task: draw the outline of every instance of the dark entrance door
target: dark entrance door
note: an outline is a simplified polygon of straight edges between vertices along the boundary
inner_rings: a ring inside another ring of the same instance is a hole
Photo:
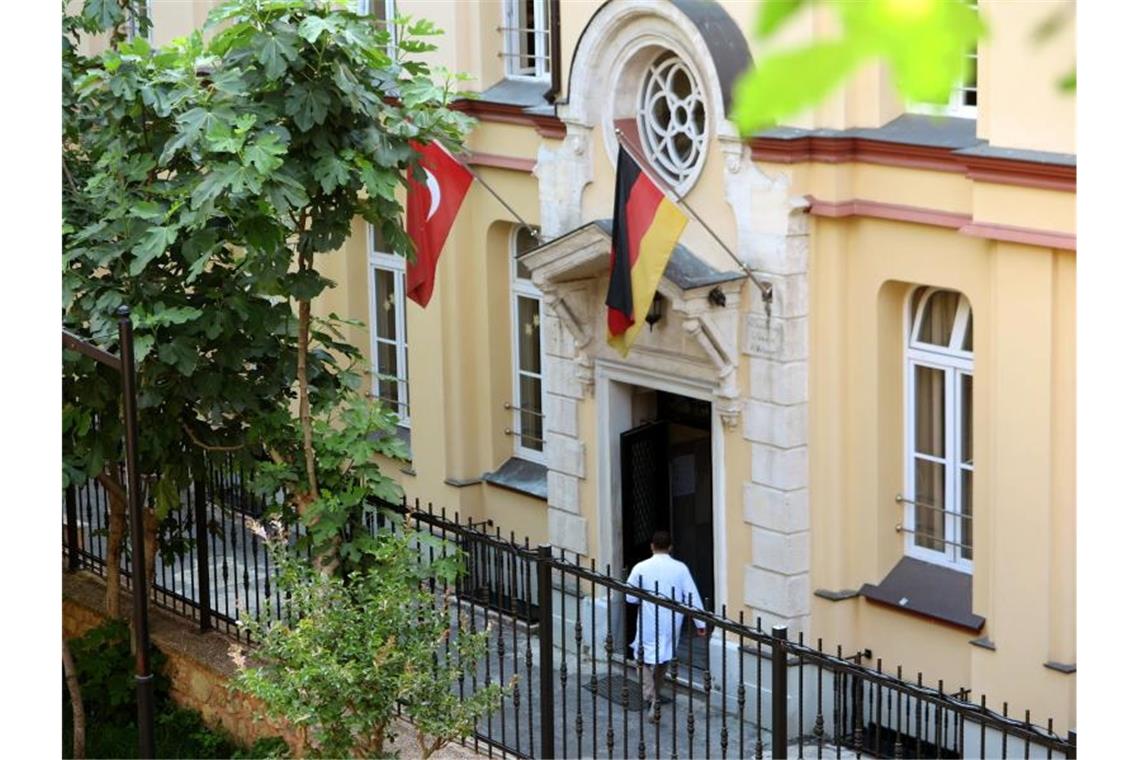
[[[623,433],[621,439],[623,561],[625,578],[636,563],[652,555],[650,544],[653,532],[659,529],[669,530],[673,538],[673,556],[688,566],[702,598],[693,602],[715,610],[712,511],[711,432],[711,404],[659,391],[656,401],[656,420]],[[629,657],[628,642],[632,640],[636,624],[637,606],[627,605],[622,655]],[[690,624],[686,624],[678,650],[678,658],[687,660]],[[702,659],[706,643],[701,639],[694,653],[694,659]]]

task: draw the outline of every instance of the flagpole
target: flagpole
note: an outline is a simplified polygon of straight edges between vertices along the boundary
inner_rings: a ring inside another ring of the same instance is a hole
[[[457,156],[456,160],[460,161],[476,181],[486,189],[522,226],[526,227],[529,233],[537,240],[542,241],[539,230],[527,222],[487,183],[476,173],[468,163]]]
[[[727,245],[720,237],[678,194],[667,187],[662,187],[664,192],[673,196],[674,201],[684,209],[690,217],[694,219],[703,227],[759,289],[763,300],[767,302],[772,298],[772,283],[765,281],[759,280],[752,269],[747,266]],[[626,151],[642,169],[652,176],[656,173],[651,169],[645,166],[639,158],[636,151],[631,148]],[[624,147],[627,143],[623,132],[620,128],[614,127],[619,143]]]

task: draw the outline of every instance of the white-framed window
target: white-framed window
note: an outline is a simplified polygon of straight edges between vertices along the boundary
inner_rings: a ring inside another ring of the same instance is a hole
[[[513,430],[515,441],[515,455],[540,462],[544,459],[543,374],[541,316],[542,296],[531,280],[526,268],[518,262],[517,256],[536,247],[541,242],[526,227],[517,226],[512,236],[510,250],[511,258],[509,263],[511,294],[513,413]]]
[[[906,551],[909,556],[969,572],[973,569],[973,449],[972,445],[973,375],[973,319],[968,298],[955,291],[920,286],[913,291],[907,303],[906,374]]]
[[[386,48],[390,59],[395,60],[397,51],[396,38],[396,26],[395,21],[397,13],[396,0],[358,0],[357,14],[374,17],[387,28],[389,42]]]
[[[139,20],[134,12],[133,13],[133,6],[128,8],[127,13],[126,33],[128,41],[133,40],[138,36],[140,25]],[[146,39],[153,44],[154,38],[154,9],[153,4],[154,0],[146,0],[145,7],[145,12],[147,19],[150,23],[146,35]]]
[[[656,58],[649,68],[642,83],[638,103],[638,129],[645,154],[665,180],[672,184],[678,193],[684,193],[696,179],[704,160],[708,138],[708,123],[704,100],[699,81],[681,58],[672,52],[665,52]]]
[[[543,79],[549,79],[551,66],[550,37],[551,33],[550,18],[550,0],[504,0],[505,23],[501,29],[504,39],[504,50],[502,55],[506,63],[506,73],[508,77]]]
[[[369,225],[369,282],[372,388],[373,396],[397,412],[400,426],[410,427],[410,415],[408,373],[408,347],[406,325],[406,289],[405,258],[389,252],[378,230]]]
[[[951,91],[949,99],[945,104],[913,103],[908,106],[908,110],[915,113],[934,114],[966,118],[976,118],[978,102],[978,49],[976,45],[965,52],[961,77]],[[978,4],[976,0],[970,0],[966,4],[976,15],[978,11]]]

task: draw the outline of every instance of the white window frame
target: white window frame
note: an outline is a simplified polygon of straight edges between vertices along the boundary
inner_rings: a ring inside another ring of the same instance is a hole
[[[372,394],[374,398],[380,399],[380,375],[378,343],[388,343],[396,346],[397,413],[399,426],[411,429],[408,378],[408,346],[406,322],[406,262],[403,257],[386,252],[370,250],[368,279],[369,307],[370,356],[372,373]],[[377,298],[375,276],[377,269],[392,273],[394,278],[393,292],[396,321],[396,340],[381,338],[377,328]],[[374,238],[373,229],[368,226],[368,246],[372,248]]]
[[[972,314],[968,298],[962,293],[929,286],[914,310],[911,303],[919,287],[912,288],[904,302],[904,323],[907,327],[904,337],[905,458],[904,462],[905,530],[905,553],[909,556],[966,573],[973,573],[973,557],[976,552],[976,530],[971,531],[971,559],[962,557],[960,544],[965,538],[961,482],[962,471],[974,472],[974,463],[961,460],[964,445],[961,412],[963,404],[963,385],[965,376],[974,377],[973,352],[962,349],[966,328]],[[919,459],[943,465],[944,549],[940,551],[918,545],[916,538],[917,520],[915,462]],[[915,376],[918,366],[943,372],[943,456],[939,457],[917,451],[915,438],[916,406]],[[927,304],[935,292],[950,292],[960,296],[949,347],[923,343],[917,339]],[[970,519],[976,522],[975,504],[971,503]]]
[[[980,50],[976,46],[965,54],[966,61],[973,59],[975,79],[973,89],[975,96],[975,105],[968,105],[965,101],[965,94],[969,89],[966,84],[964,71],[963,79],[955,83],[946,104],[918,103],[909,103],[906,110],[913,113],[977,119],[979,84],[979,71],[977,65]],[[979,12],[977,0],[973,0],[966,3],[975,13]]]
[[[146,16],[150,23],[148,31],[145,38],[149,43],[154,44],[154,33],[155,29],[154,20],[154,0],[147,0],[145,4],[145,10]],[[137,28],[137,21],[136,17],[128,12],[126,27],[126,35],[128,41],[133,41],[138,35]]]
[[[503,53],[506,77],[513,79],[550,81],[550,37],[551,33],[548,0],[504,0],[504,26],[502,30],[504,37]],[[522,53],[520,43],[525,15],[521,11],[523,5],[532,5],[534,9],[535,46],[533,71],[522,71]]]
[[[666,182],[680,195],[687,194],[699,177],[706,159],[710,125],[710,117],[705,100],[701,81],[687,61],[676,52],[668,52],[659,56],[650,64],[639,86],[637,104],[637,123],[643,151]],[[654,93],[666,97],[670,118],[665,135],[658,134],[650,122],[655,122],[650,98]],[[683,99],[677,97],[667,86],[670,81],[669,70],[679,68],[689,80],[691,88],[690,95]],[[675,154],[672,141],[680,133],[687,135],[692,143],[692,153],[687,163],[681,163],[681,157]],[[699,133],[695,129],[694,113],[699,105],[704,115],[704,122]],[[674,118],[678,108],[686,114],[683,124]]]
[[[546,435],[545,417],[542,418],[542,429],[543,451],[538,451],[523,444],[522,405],[520,376],[524,375],[540,380],[540,399],[545,397],[545,375],[547,363],[541,355],[543,345],[542,338],[542,294],[529,278],[523,279],[518,276],[518,234],[521,228],[515,226],[510,237],[510,251],[509,270],[511,297],[512,414],[512,428],[514,435],[514,455],[538,463],[545,463]],[[518,303],[520,297],[533,299],[538,303],[539,324],[538,342],[540,353],[541,371],[537,374],[521,369],[519,350],[520,325]],[[545,415],[546,406],[544,401],[542,414]]]
[[[387,48],[387,52],[390,59],[395,61],[398,49],[396,37],[396,27],[395,20],[397,12],[396,4],[396,0],[383,0],[385,11],[385,26],[389,35],[389,42]],[[358,0],[357,7],[357,14],[365,16],[371,16],[371,0]]]

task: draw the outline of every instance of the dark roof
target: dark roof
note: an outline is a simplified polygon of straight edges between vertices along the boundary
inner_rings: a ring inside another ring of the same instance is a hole
[[[726,113],[732,112],[733,94],[735,82],[751,68],[752,59],[747,42],[739,27],[720,4],[703,0],[672,0],[673,4],[686,15],[697,28],[705,42],[712,57],[722,95],[722,102]]]
[[[664,274],[672,282],[683,290],[698,288],[741,279],[747,276],[743,271],[723,271],[714,268],[694,254],[684,246],[678,243],[674,248]],[[543,245],[546,246],[564,238],[575,234],[589,226],[596,226],[612,238],[612,218],[602,218],[591,221]]]
[[[790,127],[777,127],[761,132],[756,136],[778,140],[792,140],[805,137],[838,138],[856,138],[901,144],[949,149],[960,155],[999,158],[1055,165],[1076,166],[1076,156],[1072,154],[1010,148],[997,148],[976,136],[976,119],[915,114],[904,114],[878,128],[818,129],[813,130]]]

